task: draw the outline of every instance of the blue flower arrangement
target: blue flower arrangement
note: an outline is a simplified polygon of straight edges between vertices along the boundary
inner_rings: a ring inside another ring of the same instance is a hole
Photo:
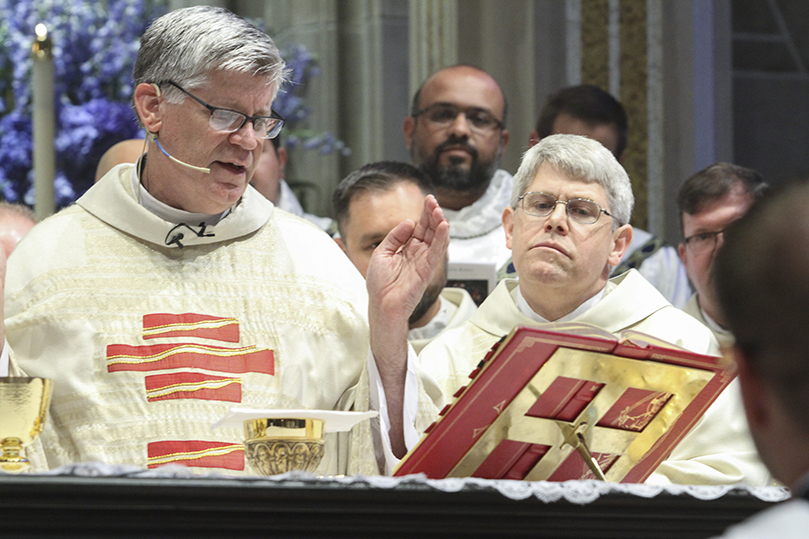
[[[53,44],[56,105],[56,163],[55,194],[58,208],[67,206],[92,185],[97,164],[104,152],[119,141],[144,136],[130,107],[133,92],[132,72],[141,36],[150,22],[167,11],[167,0],[0,0],[0,79],[0,199],[33,205],[31,51],[36,23],[45,23]],[[302,94],[307,80],[318,73],[314,56],[302,46],[293,46],[282,52],[291,70],[290,83],[282,88],[273,106],[287,121],[283,136],[286,146],[317,150],[321,153],[339,152],[345,155],[351,151],[330,132],[320,133],[301,127],[310,113]]]
[[[45,23],[53,44],[56,105],[56,164],[55,193],[58,207],[68,205],[92,184],[97,163],[104,151],[118,141],[139,136],[139,128],[130,105],[133,88],[131,74],[139,44],[139,37],[151,20],[165,12],[165,2],[145,0],[0,0],[0,11],[4,16],[0,23],[0,192],[7,201],[33,203],[31,49],[36,24]]]
[[[305,105],[304,94],[307,81],[312,77],[317,76],[319,72],[314,55],[303,46],[298,44],[284,48],[281,52],[290,72],[288,82],[280,89],[274,102],[273,107],[287,122],[282,134],[284,145],[289,148],[300,147],[309,150],[318,150],[320,154],[329,154],[333,152],[338,152],[342,155],[350,155],[351,151],[342,141],[338,139],[329,131],[319,133],[302,126],[310,113],[309,108]]]

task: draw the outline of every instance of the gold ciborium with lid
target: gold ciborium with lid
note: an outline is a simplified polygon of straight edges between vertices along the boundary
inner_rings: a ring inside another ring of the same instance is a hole
[[[22,472],[28,468],[30,462],[23,455],[23,448],[35,440],[42,431],[49,406],[52,390],[52,380],[43,378],[9,377],[0,377],[0,447],[3,451],[0,455],[0,469],[7,472]]]

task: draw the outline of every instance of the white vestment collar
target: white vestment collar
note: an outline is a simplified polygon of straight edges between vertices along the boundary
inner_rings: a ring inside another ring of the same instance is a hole
[[[76,203],[101,221],[128,234],[161,247],[176,248],[194,245],[212,244],[245,236],[258,230],[270,219],[274,206],[250,185],[240,199],[223,217],[203,215],[203,220],[195,219],[188,222],[182,220],[178,222],[171,217],[195,216],[186,212],[167,212],[154,205],[149,209],[138,202],[139,182],[134,164],[123,164],[115,167],[78,199]],[[175,239],[182,234],[179,244]],[[211,217],[215,224],[207,223]],[[206,223],[201,231],[200,223]]]
[[[216,224],[229,213],[230,209],[218,214],[212,215],[201,213],[195,213],[189,212],[172,207],[160,201],[151,194],[139,180],[137,174],[133,174],[133,180],[138,193],[138,199],[141,205],[158,217],[174,224],[185,223],[193,223],[195,224],[204,223],[208,226],[212,226]]]
[[[595,305],[603,298],[605,288],[603,288],[596,294],[581,304],[571,312],[563,316],[556,320],[552,321],[546,319],[534,311],[527,302],[522,294],[519,284],[513,293],[516,292],[516,303],[518,308],[522,314],[535,321],[541,323],[557,322],[558,323],[571,321],[577,319]]]
[[[634,269],[616,277],[611,278],[605,286],[601,300],[580,315],[576,321],[594,325],[614,334],[639,323],[661,309],[671,306],[665,298]],[[469,320],[482,330],[493,335],[507,335],[516,325],[530,325],[535,322],[520,311],[516,304],[516,291],[519,282],[515,279],[503,279]]]

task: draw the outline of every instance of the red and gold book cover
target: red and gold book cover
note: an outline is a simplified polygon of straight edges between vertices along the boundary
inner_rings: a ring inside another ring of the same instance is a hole
[[[611,482],[643,482],[660,464],[734,378],[736,372],[719,357],[692,353],[636,331],[619,339],[597,328],[578,325],[551,328],[517,327],[488,354],[481,367],[470,373],[471,381],[441,413],[439,420],[429,427],[418,445],[404,458],[395,471],[396,477],[421,472],[432,478],[459,477],[558,481],[595,478],[592,461],[597,462],[597,471]]]

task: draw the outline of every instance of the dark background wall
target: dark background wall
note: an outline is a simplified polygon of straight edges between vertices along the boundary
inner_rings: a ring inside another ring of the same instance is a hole
[[[731,5],[732,19],[733,105],[734,159],[738,164],[756,169],[772,184],[777,185],[798,177],[809,178],[809,72],[809,3],[805,0],[733,0]]]

